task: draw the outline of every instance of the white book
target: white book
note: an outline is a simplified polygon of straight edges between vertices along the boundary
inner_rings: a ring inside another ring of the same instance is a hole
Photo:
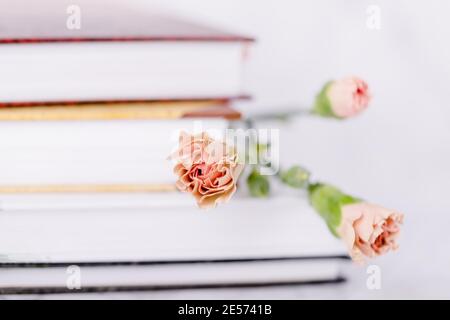
[[[209,211],[197,209],[188,194],[167,194],[99,196],[89,195],[42,196],[10,195],[1,197],[2,207],[0,214],[0,293],[47,293],[76,292],[67,289],[66,284],[73,272],[81,272],[81,292],[167,289],[200,288],[219,286],[242,286],[305,283],[337,282],[342,280],[348,260],[344,245],[330,234],[325,224],[303,199],[281,196],[266,200],[251,199],[239,195],[229,203]],[[66,269],[74,265],[76,269]]]
[[[0,46],[0,68],[2,72],[0,102],[22,102],[26,101],[37,102],[83,100],[88,101],[129,99],[188,99],[238,97],[243,94],[241,74],[242,47],[240,43],[138,43],[124,45],[120,43],[71,43],[55,45],[51,44],[12,44]]]
[[[5,261],[50,263],[134,261],[169,261],[295,257],[312,257],[346,256],[343,243],[332,236],[323,221],[304,200],[291,197],[278,197],[266,200],[237,197],[227,204],[208,211],[198,209],[190,195],[177,193],[137,195],[78,195],[61,197],[47,198],[48,207],[40,196],[15,195],[1,196],[2,211],[0,211],[0,254]]]
[[[0,155],[0,186],[76,185],[137,184],[156,184],[173,183],[176,179],[173,173],[173,163],[166,158],[178,147],[179,131],[184,130],[191,133],[205,131],[217,138],[221,138],[229,123],[223,119],[182,119],[178,120],[126,120],[104,121],[31,121],[0,122]]]
[[[0,82],[0,103],[67,101],[89,101],[125,99],[194,99],[239,97],[243,94],[242,81],[242,66],[247,48],[252,39],[222,31],[196,23],[188,22],[149,10],[136,9],[124,2],[117,3],[79,0],[76,4],[66,0],[49,2],[27,3],[27,9],[23,9],[24,5],[17,1],[3,0],[0,15],[0,68],[2,75]]]
[[[322,259],[293,259],[289,260],[204,262],[180,264],[153,264],[82,266],[71,265],[63,266],[44,266],[31,267],[20,266],[10,267],[0,266],[0,294],[44,294],[96,292],[148,291],[153,290],[209,288],[216,287],[240,287],[274,285],[337,283],[345,280],[345,271],[347,262],[343,260]]]

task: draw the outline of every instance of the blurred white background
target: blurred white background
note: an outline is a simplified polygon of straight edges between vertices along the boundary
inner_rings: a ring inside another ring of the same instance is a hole
[[[257,38],[246,73],[247,89],[255,98],[241,107],[248,114],[279,107],[309,106],[317,92],[325,81],[348,75],[358,75],[368,81],[374,98],[368,111],[358,118],[347,121],[328,121],[320,119],[300,119],[282,130],[282,160],[285,165],[302,163],[314,173],[314,177],[338,185],[346,191],[376,203],[403,211],[406,216],[399,252],[376,260],[382,271],[382,289],[371,291],[366,288],[366,268],[355,268],[352,281],[343,286],[314,288],[300,287],[269,289],[228,290],[173,293],[160,293],[155,297],[231,298],[450,298],[450,178],[450,61],[450,21],[448,17],[450,2],[443,0],[384,0],[323,0],[309,1],[287,0],[226,0],[164,0],[156,1],[132,0],[132,4],[147,10],[167,11],[189,19]],[[380,30],[367,27],[368,8],[371,4],[380,8]]]

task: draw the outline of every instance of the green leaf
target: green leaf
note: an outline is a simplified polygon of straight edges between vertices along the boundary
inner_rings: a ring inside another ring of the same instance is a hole
[[[294,166],[289,169],[290,170],[282,171],[280,174],[281,181],[287,185],[293,188],[302,189],[306,188],[308,186],[310,177],[310,172],[300,166]]]
[[[259,171],[255,169],[252,172],[248,177],[247,180],[247,184],[251,195],[254,197],[264,198],[268,196],[270,192],[270,184],[267,176],[264,176],[259,173]]]
[[[325,117],[330,117],[340,119],[333,113],[332,109],[331,104],[327,95],[327,90],[331,83],[331,81],[327,83],[326,83],[322,89],[316,97],[312,112],[320,116]]]
[[[311,204],[313,207],[321,216],[326,222],[330,230],[336,235],[336,228],[340,225],[342,216],[341,211],[341,207],[344,205],[359,202],[359,200],[349,195],[345,194],[338,189],[330,185],[324,184],[316,184],[309,187],[309,196]]]

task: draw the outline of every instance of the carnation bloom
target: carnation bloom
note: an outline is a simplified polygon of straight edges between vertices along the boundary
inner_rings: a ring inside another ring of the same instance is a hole
[[[225,143],[217,141],[211,138],[205,133],[194,136],[181,132],[179,142],[179,149],[169,157],[177,162],[174,168],[174,172],[178,177],[176,184],[177,188],[181,191],[191,193],[195,198],[199,207],[204,208],[214,207],[218,204],[229,200],[236,190],[236,186],[237,180],[244,166],[239,163],[236,151],[232,148],[228,147]]]
[[[386,253],[391,250],[394,250],[398,248],[396,241],[400,231],[400,225],[403,221],[403,214],[384,208],[380,206],[363,202],[350,204],[341,207],[341,223],[336,230],[339,236],[343,239],[347,246],[350,254],[355,261],[360,262],[366,257],[372,258]]]
[[[353,260],[357,262],[363,262],[366,258],[372,258],[386,253],[391,250],[395,250],[398,246],[396,241],[400,231],[400,226],[403,222],[403,214],[396,211],[387,209],[380,206],[364,202],[350,195],[344,193],[337,188],[327,184],[318,183],[309,185],[309,198],[312,205],[325,221],[334,235],[340,238],[344,241]]]

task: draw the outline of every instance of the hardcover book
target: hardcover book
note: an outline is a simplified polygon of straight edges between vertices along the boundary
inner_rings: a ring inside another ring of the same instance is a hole
[[[269,200],[258,200],[240,197],[234,202],[219,208],[212,214],[201,214],[193,206],[192,199],[182,194],[156,194],[147,195],[67,195],[56,200],[50,196],[42,197],[35,195],[12,195],[3,197],[2,204],[3,213],[0,218],[0,293],[6,294],[25,293],[60,293],[69,292],[66,285],[68,266],[77,266],[82,269],[81,290],[75,292],[134,291],[139,290],[205,288],[221,286],[242,286],[336,282],[343,281],[349,261],[343,244],[329,233],[325,225],[304,200],[292,197],[275,197]]]
[[[13,1],[8,0],[1,3],[0,18],[0,68],[2,72],[0,103],[43,102],[66,101],[194,99],[238,98],[246,95],[242,86],[242,68],[248,46],[253,39],[159,14],[130,8],[124,2],[119,6],[109,2],[78,1],[76,7],[65,1],[54,1],[49,3]],[[80,23],[72,25],[74,19]]]
[[[192,117],[177,119],[134,119],[130,121],[121,119],[107,120],[35,121],[0,121],[0,129],[2,133],[0,137],[0,165],[8,170],[0,170],[0,193],[85,192],[141,192],[174,190],[175,177],[173,173],[172,164],[167,158],[173,151],[177,144],[180,130],[191,132],[197,127],[205,131],[222,135],[229,122],[226,118],[217,117]]]

